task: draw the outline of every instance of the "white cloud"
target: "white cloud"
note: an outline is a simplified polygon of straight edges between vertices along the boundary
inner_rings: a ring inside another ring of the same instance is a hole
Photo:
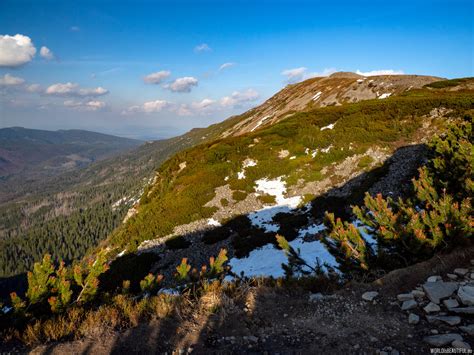
[[[53,53],[50,49],[45,46],[42,46],[40,50],[40,56],[45,59],[48,60],[52,60],[54,58],[54,54]]]
[[[170,90],[174,92],[189,92],[191,91],[193,87],[198,85],[198,81],[196,78],[192,77],[183,77],[177,79],[173,82],[164,86],[163,87]]]
[[[306,79],[316,77],[325,77],[330,75],[338,71],[336,68],[326,68],[319,72],[313,72],[305,74],[304,78],[302,79]]]
[[[198,45],[194,48],[195,52],[205,52],[210,51],[212,50],[210,46],[208,44],[204,43]]]
[[[76,32],[80,31],[80,27],[76,26],[71,26],[70,29],[71,31]]]
[[[27,63],[32,60],[36,53],[36,49],[29,37],[20,34],[16,34],[15,36],[4,35],[0,35],[0,67],[17,67]]]
[[[35,93],[39,93],[43,91],[42,87],[38,84],[31,84],[27,86],[26,85],[26,90],[29,92]]]
[[[228,62],[223,64],[219,67],[219,71],[221,71],[225,69],[230,68],[236,65],[237,64],[232,62]]]
[[[259,97],[259,93],[253,89],[249,89],[243,92],[236,91],[234,92],[229,96],[225,96],[220,100],[220,104],[224,107],[236,107],[240,106],[245,103],[252,102],[258,99]]]
[[[217,101],[210,99],[206,98],[198,102],[194,102],[190,104],[182,104],[178,107],[176,109],[177,114],[181,116],[189,116],[195,114],[201,115],[208,114],[212,111]]]
[[[46,89],[45,94],[53,96],[72,97],[92,97],[101,96],[109,93],[109,91],[101,87],[93,88],[80,88],[78,84],[69,82],[67,83],[60,83],[54,84],[50,86]]]
[[[6,74],[2,77],[0,77],[0,86],[16,86],[25,83],[25,80],[19,77],[16,77],[9,74]]]
[[[281,72],[281,75],[283,75],[287,77],[287,81],[290,83],[295,83],[303,80],[307,71],[307,67],[297,67],[299,68],[287,69]]]
[[[144,82],[148,84],[159,84],[163,82],[164,80],[170,76],[171,73],[172,72],[163,70],[164,71],[160,71],[152,73],[148,75],[143,78]]]
[[[154,113],[163,111],[165,109],[170,108],[172,104],[170,102],[163,100],[156,100],[154,101],[145,102],[145,103],[141,105],[137,105],[129,107],[128,109],[122,112],[122,114],[140,113]]]
[[[374,70],[366,72],[363,72],[359,70],[356,71],[357,74],[365,76],[369,76],[386,75],[402,75],[405,73],[401,70],[386,69],[384,70]]]
[[[81,111],[96,111],[104,109],[106,107],[106,103],[102,101],[93,100],[87,101],[80,101],[68,100],[64,102],[64,106],[70,108]]]

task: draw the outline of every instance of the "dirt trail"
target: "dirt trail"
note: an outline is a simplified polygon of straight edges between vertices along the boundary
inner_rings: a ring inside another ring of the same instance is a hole
[[[409,291],[432,275],[444,275],[459,267],[473,268],[469,260],[474,257],[474,248],[455,251],[448,255],[438,256],[428,261],[391,273],[371,284],[354,284],[331,295],[304,294],[267,287],[249,288],[243,292],[245,296],[238,301],[226,298],[204,299],[199,306],[200,311],[187,314],[176,314],[164,321],[154,320],[122,332],[102,330],[97,337],[74,341],[40,346],[31,350],[31,354],[67,354],[180,353],[206,354],[213,353],[328,353],[368,353],[391,354],[429,353],[429,348],[422,338],[438,331],[442,333],[455,331],[459,333],[458,327],[429,324],[423,320],[416,325],[408,324],[406,312],[401,311],[395,295]],[[361,295],[368,290],[379,292],[379,296],[372,302],[363,301]],[[464,341],[474,345],[473,336],[463,334]],[[462,320],[465,325],[473,322],[472,315]],[[213,313],[208,309],[220,309]]]

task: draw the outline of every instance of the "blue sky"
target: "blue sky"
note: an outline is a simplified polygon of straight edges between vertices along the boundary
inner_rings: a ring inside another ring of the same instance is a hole
[[[206,126],[257,105],[290,82],[339,70],[365,72],[383,70],[413,74],[425,74],[451,78],[473,76],[473,1],[465,1],[239,1],[49,1],[1,0],[0,8],[0,127],[19,126],[49,129],[81,128],[134,137],[160,138],[179,134],[194,127]]]

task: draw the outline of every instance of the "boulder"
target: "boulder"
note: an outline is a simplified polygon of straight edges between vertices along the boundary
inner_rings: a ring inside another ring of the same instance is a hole
[[[462,336],[458,334],[454,333],[449,333],[447,334],[443,334],[428,336],[424,337],[423,340],[425,342],[432,346],[439,347],[449,344],[456,340],[461,341],[463,340]]]
[[[316,294],[311,294],[309,297],[309,302],[316,302],[322,300],[324,297],[325,296],[321,293],[314,293]]]
[[[458,291],[458,296],[462,304],[466,305],[467,306],[473,306],[474,304],[474,286],[466,285],[465,286],[461,286]]]
[[[432,276],[428,277],[427,282],[435,282],[440,281],[442,280],[441,276],[435,275],[436,276]]]
[[[378,292],[374,291],[369,291],[362,294],[362,298],[363,300],[371,302],[372,301],[378,296]]]
[[[416,290],[412,290],[411,293],[414,297],[418,298],[422,298],[425,297],[425,292],[424,292],[421,290],[414,289]]]
[[[441,299],[450,297],[458,288],[458,282],[448,282],[438,281],[436,282],[428,282],[423,285],[423,289],[429,299],[434,303],[439,304]]]
[[[413,309],[417,307],[418,305],[418,303],[414,300],[408,300],[403,302],[401,308],[403,311]]]
[[[429,323],[442,322],[447,324],[453,326],[457,325],[461,323],[461,318],[458,316],[426,316],[427,320]]]

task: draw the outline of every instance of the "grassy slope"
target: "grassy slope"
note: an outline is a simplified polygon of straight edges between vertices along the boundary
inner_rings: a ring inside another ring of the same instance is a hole
[[[474,108],[474,95],[471,91],[457,92],[441,92],[426,89],[411,91],[400,96],[382,100],[374,100],[336,107],[328,107],[295,114],[283,121],[268,128],[249,134],[208,142],[179,153],[164,163],[158,171],[159,177],[158,181],[147,189],[142,197],[139,213],[111,235],[110,241],[115,245],[136,247],[141,241],[164,236],[172,232],[175,226],[211,216],[214,210],[202,206],[214,197],[214,188],[225,184],[224,177],[229,176],[228,182],[233,190],[248,192],[253,191],[254,181],[259,178],[286,175],[288,184],[295,184],[298,178],[304,178],[307,182],[322,179],[321,169],[329,164],[340,161],[353,154],[365,152],[367,148],[374,145],[389,147],[401,141],[408,141],[421,123],[421,116],[428,114],[434,107],[445,107],[453,109],[456,114]],[[257,166],[246,169],[246,179],[237,180],[237,172],[241,170],[242,161],[248,157],[259,161]],[[318,154],[314,160],[304,152],[307,147],[311,150],[325,148],[331,145],[334,147],[326,154]],[[290,154],[297,157],[293,160],[278,158],[278,152],[282,149],[289,150]],[[320,128],[337,121],[335,129],[321,131]],[[186,161],[187,167],[180,172],[179,164]],[[353,150],[349,151],[349,143],[353,143]]]

